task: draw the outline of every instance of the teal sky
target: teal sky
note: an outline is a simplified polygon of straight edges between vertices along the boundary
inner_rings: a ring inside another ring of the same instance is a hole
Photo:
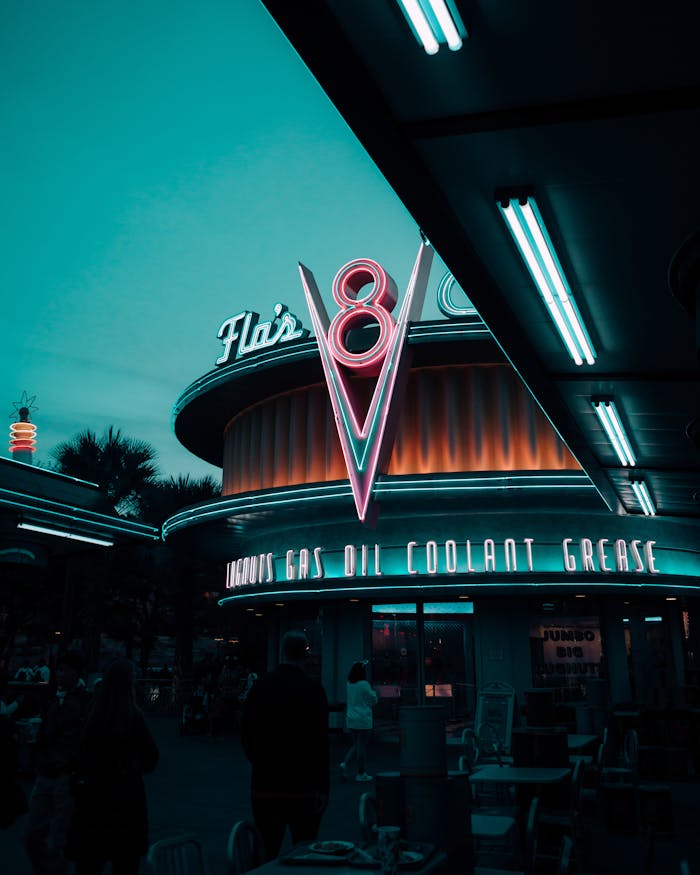
[[[89,0],[4,0],[0,7],[0,188],[2,192],[0,349],[1,399],[7,422],[24,389],[37,398],[38,461],[48,460],[50,448],[88,426],[100,433],[111,424],[156,446],[163,475],[221,473],[182,449],[172,433],[169,419],[173,402],[188,384],[213,367],[222,347],[215,334],[224,318],[250,308],[269,318],[275,301],[283,301],[309,326],[296,266],[300,260],[312,269],[328,301],[332,278],[340,266],[358,256],[378,259],[404,290],[419,243],[418,228],[258,0],[120,0],[114,4]],[[439,263],[434,266],[423,316],[437,317],[434,291],[443,269]],[[0,454],[8,455],[6,438],[1,438]]]

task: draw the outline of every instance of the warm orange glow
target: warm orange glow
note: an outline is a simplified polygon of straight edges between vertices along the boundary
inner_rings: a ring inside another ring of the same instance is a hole
[[[9,449],[10,453],[19,451],[28,452],[35,452],[36,448],[36,438],[37,427],[35,424],[25,421],[20,421],[10,424],[10,436]]]
[[[476,472],[581,470],[511,366],[502,364],[458,365],[416,369],[411,372],[406,399],[399,413],[397,437],[386,471],[390,475]],[[317,384],[267,399],[244,410],[228,423],[224,437],[224,494],[307,483],[348,479],[325,385]]]

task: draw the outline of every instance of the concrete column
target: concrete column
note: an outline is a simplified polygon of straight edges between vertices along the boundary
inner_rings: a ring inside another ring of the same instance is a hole
[[[638,704],[653,704],[653,689],[650,682],[651,677],[649,651],[642,609],[629,605],[628,609],[631,655],[634,689],[634,701]]]
[[[671,704],[676,705],[684,704],[683,697],[683,690],[685,686],[685,659],[683,639],[683,628],[681,612],[678,602],[666,602],[665,617],[665,622],[667,633],[667,663],[668,667],[667,682],[670,686]]]
[[[360,659],[371,659],[371,613],[369,604],[365,602],[334,602],[325,604],[323,614],[322,661],[322,682],[329,701],[344,701],[347,677],[353,662]]]
[[[623,612],[626,607],[621,602],[614,600],[603,600],[600,614],[601,632],[610,703],[631,701],[632,695],[623,621]]]
[[[501,600],[489,599],[475,600],[474,615],[475,655],[475,667],[477,694],[484,685],[494,681],[509,683],[515,688],[518,705],[523,705],[525,698],[525,691],[533,686],[529,637],[529,616],[526,598],[509,598]]]

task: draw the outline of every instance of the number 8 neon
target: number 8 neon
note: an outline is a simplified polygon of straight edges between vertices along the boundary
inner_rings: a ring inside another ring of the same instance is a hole
[[[370,260],[360,259],[348,263],[337,273],[333,283],[333,296],[340,309],[329,326],[328,335],[329,346],[335,360],[350,369],[372,375],[378,372],[389,348],[396,326],[395,320],[391,314],[397,300],[397,290],[394,281],[379,264]],[[369,350],[355,353],[347,349],[346,338],[352,326],[358,328],[376,321],[379,326],[379,338]],[[363,295],[359,293],[368,285],[370,290]]]

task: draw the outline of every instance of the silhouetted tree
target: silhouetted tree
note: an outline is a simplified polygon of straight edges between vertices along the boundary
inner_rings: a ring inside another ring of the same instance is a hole
[[[58,471],[95,483],[105,492],[111,506],[121,515],[140,516],[142,496],[145,489],[156,480],[158,473],[155,449],[147,442],[123,436],[120,430],[110,426],[100,438],[90,429],[81,432],[72,439],[59,444],[50,452]]]

